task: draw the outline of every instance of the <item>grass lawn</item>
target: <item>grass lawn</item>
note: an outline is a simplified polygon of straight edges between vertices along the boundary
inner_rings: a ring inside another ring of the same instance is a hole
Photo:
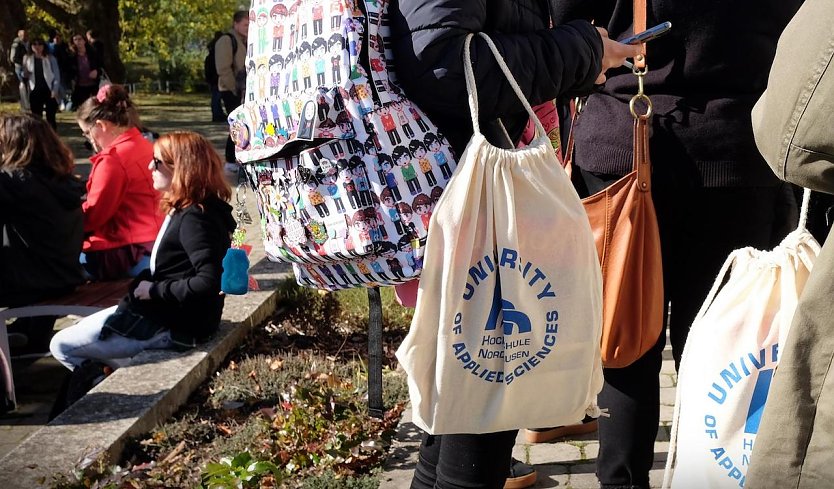
[[[209,94],[196,93],[180,94],[159,94],[139,92],[132,97],[137,105],[143,124],[150,129],[161,134],[167,132],[179,130],[186,130],[198,132],[209,138],[221,154],[222,154],[229,127],[223,123],[211,123],[210,98]],[[84,147],[84,139],[80,129],[76,123],[74,111],[58,113],[58,132],[61,137],[70,147],[75,157],[79,175],[85,177],[89,172],[89,158],[92,152]],[[15,112],[19,110],[18,103],[0,103],[0,112]]]

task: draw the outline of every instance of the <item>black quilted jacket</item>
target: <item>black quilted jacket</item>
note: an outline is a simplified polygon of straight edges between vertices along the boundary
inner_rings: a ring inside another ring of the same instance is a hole
[[[389,7],[392,32],[391,40],[396,62],[395,68],[400,84],[410,99],[427,112],[455,149],[460,154],[471,136],[472,128],[463,71],[463,46],[466,35],[471,32],[485,32],[493,39],[530,103],[534,106],[558,97],[589,93],[600,70],[602,53],[601,37],[587,21],[575,21],[553,28],[549,28],[553,2],[542,0],[400,0]],[[472,52],[480,103],[480,117],[485,134],[494,144],[502,145],[494,121],[500,117],[512,137],[518,138],[527,121],[527,115],[497,65],[485,42],[476,38]]]

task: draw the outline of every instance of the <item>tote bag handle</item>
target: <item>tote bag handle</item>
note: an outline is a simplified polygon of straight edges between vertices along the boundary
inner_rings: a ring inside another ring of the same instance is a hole
[[[522,103],[530,118],[535,123],[536,133],[536,139],[546,137],[546,133],[539,119],[533,110],[505,62],[500,52],[488,35],[482,32],[475,34],[471,33],[467,35],[464,45],[464,69],[467,88],[469,106],[471,114],[474,133],[483,136],[481,132],[479,121],[479,114],[478,95],[471,56],[471,41],[475,35],[483,38],[496,60],[500,68],[516,95]]]

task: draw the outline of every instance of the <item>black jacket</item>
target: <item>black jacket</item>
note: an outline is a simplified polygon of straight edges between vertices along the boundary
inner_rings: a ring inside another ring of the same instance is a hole
[[[668,34],[647,43],[648,74],[645,79],[645,91],[651,98],[654,108],[651,147],[653,164],[657,170],[662,164],[697,186],[773,186],[779,183],[759,154],[753,139],[750,111],[765,88],[779,35],[801,4],[801,0],[648,0],[647,26],[670,20],[674,26]],[[626,68],[610,71],[604,89],[592,95],[578,120],[576,134],[576,163],[583,168],[599,173],[622,175],[631,170],[632,120],[626,103],[637,90],[636,77]],[[556,22],[566,22],[576,18],[595,19],[597,25],[606,26],[612,39],[621,39],[632,33],[633,11],[632,0],[552,0],[557,6]]]
[[[556,98],[590,92],[601,65],[602,43],[599,34],[588,22],[580,21],[549,29],[549,21],[554,6],[546,0],[413,0],[394,2],[390,5],[391,38],[398,81],[410,99],[426,112],[460,155],[471,136],[472,126],[463,71],[463,45],[467,33],[485,32],[492,38],[531,104],[536,105]],[[528,117],[483,40],[475,37],[472,48],[482,125],[486,136],[496,145],[500,145],[493,122],[500,118],[513,138],[517,138],[526,124]]]
[[[82,273],[79,261],[83,236],[83,215],[81,209],[81,198],[85,191],[82,183],[73,177],[54,178],[46,171],[30,165],[32,169],[10,173],[0,171],[0,305],[11,305],[15,303],[33,301],[72,288],[82,282]]]
[[[86,51],[90,66],[90,70],[97,70],[97,75],[96,82],[101,80],[103,64],[103,60],[100,53],[96,49],[89,45]],[[78,75],[78,63],[77,54],[71,52],[66,65],[68,80],[75,82]]]
[[[149,271],[137,277],[131,290],[142,280],[151,280],[150,300],[130,301],[133,310],[160,325],[170,329],[174,342],[181,346],[193,346],[208,339],[217,329],[220,323],[224,301],[220,291],[223,258],[230,245],[230,236],[235,227],[231,205],[216,198],[210,198],[200,206],[193,205],[172,214],[157,249],[153,275]]]

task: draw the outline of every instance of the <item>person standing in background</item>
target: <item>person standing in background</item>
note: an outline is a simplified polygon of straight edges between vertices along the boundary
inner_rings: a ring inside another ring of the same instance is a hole
[[[30,96],[30,104],[32,113],[38,117],[42,117],[46,112],[46,119],[53,129],[57,129],[56,115],[61,91],[61,82],[59,66],[55,58],[47,52],[46,45],[42,39],[36,39],[31,42],[32,53],[26,55],[23,60],[24,72],[28,81]]]
[[[72,55],[68,64],[69,74],[73,81],[72,104],[76,109],[89,98],[96,94],[99,88],[99,82],[101,74],[102,62],[97,52],[91,49],[83,35],[79,34],[75,34],[72,38],[71,54]]]
[[[209,86],[211,95],[211,102],[212,122],[226,122],[227,116],[222,107],[222,100],[218,85],[218,75],[216,65],[216,58],[215,47],[218,40],[225,35],[220,31],[215,31],[213,39],[207,44],[208,53],[205,59],[204,66],[204,76],[206,81]]]
[[[30,110],[29,97],[29,87],[28,82],[25,77],[23,66],[23,62],[24,56],[30,52],[29,48],[28,35],[26,29],[20,29],[17,34],[12,43],[9,52],[9,60],[13,65],[15,74],[18,80],[19,86],[19,97],[20,109],[25,112]]]
[[[66,95],[71,91],[71,81],[68,74],[68,64],[70,56],[69,47],[57,30],[53,28],[48,31],[49,39],[47,43],[47,52],[57,60],[61,81],[59,99],[59,110],[65,110],[65,105]]]
[[[241,104],[246,85],[246,54],[247,38],[250,20],[248,11],[241,10],[235,12],[233,16],[233,25],[228,35],[223,36],[215,43],[215,63],[217,71],[219,92],[227,113],[229,114]],[[225,149],[225,168],[227,172],[236,174],[239,168],[235,158],[235,146],[231,137],[227,137]]]
[[[727,255],[735,249],[750,246],[769,250],[779,229],[784,229],[789,216],[775,212],[787,195],[758,152],[752,135],[750,111],[765,87],[779,34],[800,6],[802,0],[701,0],[647,0],[647,26],[671,20],[671,32],[646,44],[648,70],[644,80],[645,92],[654,104],[651,124],[652,194],[660,231],[666,304],[672,303],[668,324],[674,359],[678,366],[690,327]],[[666,338],[665,328],[653,348],[629,367],[604,369],[605,384],[599,398],[599,406],[608,409],[611,417],[599,419],[600,451],[597,460],[597,473],[602,489],[648,489],[660,412],[659,375]],[[629,100],[637,91],[637,79],[629,68],[612,69],[602,90],[590,95],[575,125],[574,178],[583,197],[606,187],[632,170],[633,118],[629,111]],[[576,19],[593,19],[596,25],[606,27],[614,40],[633,34],[633,0],[556,0],[556,25]]]

